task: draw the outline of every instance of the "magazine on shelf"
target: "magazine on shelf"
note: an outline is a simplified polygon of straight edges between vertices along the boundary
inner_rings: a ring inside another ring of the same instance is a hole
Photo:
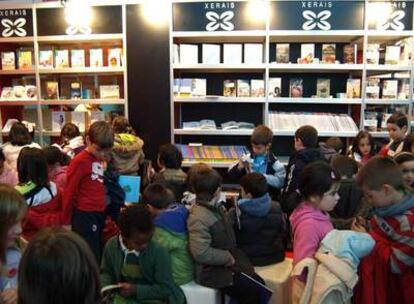
[[[102,67],[103,65],[103,50],[104,49],[100,48],[89,49],[90,61],[90,67]]]
[[[242,64],[242,44],[224,44],[223,47],[223,63],[226,64]]]
[[[191,121],[187,122],[183,122],[183,129],[189,130],[198,129],[200,128],[200,122],[198,121]]]
[[[290,45],[288,44],[277,44],[276,47],[276,63],[289,63],[290,59],[290,54],[289,56],[290,49]]]
[[[69,66],[69,51],[67,50],[55,50],[55,68],[68,68]]]
[[[336,59],[336,45],[334,44],[323,44],[322,47],[322,62],[325,63],[335,63]]]
[[[385,58],[385,64],[396,65],[400,63],[401,46],[388,46],[386,47]]]
[[[80,132],[84,132],[85,130],[86,120],[86,116],[87,112],[73,111],[71,113],[71,122],[77,126]]]
[[[100,85],[99,88],[100,94],[100,98],[103,99],[119,99],[120,97],[120,92],[119,85]]]
[[[357,44],[351,45],[353,44],[349,44],[344,46],[344,52],[343,63],[346,64],[355,64],[357,63],[356,58],[357,60]]]
[[[1,58],[2,70],[15,70],[16,68],[15,56],[15,52],[2,52],[1,54]]]
[[[248,80],[241,79],[237,80],[237,97],[250,97],[250,84],[249,80]]]
[[[46,81],[46,90],[45,99],[59,99],[59,89],[58,82],[56,81]]]
[[[380,92],[380,88],[379,83],[380,83],[380,79],[376,78],[368,78],[366,88],[366,98],[371,99],[379,99]]]
[[[82,87],[80,82],[71,82],[70,87],[70,98],[73,99],[80,99],[82,96]]]
[[[226,97],[236,97],[237,95],[236,81],[234,80],[224,80],[223,85],[223,96]]]
[[[120,48],[112,48],[108,50],[108,66],[111,67],[121,67],[122,65],[122,49]]]
[[[317,79],[317,94],[316,94],[318,98],[329,98],[330,96],[330,79]]]
[[[53,52],[53,50],[49,49],[51,50],[40,50],[39,53],[39,64],[41,68],[50,69],[54,67]]]
[[[180,64],[198,64],[198,45],[192,44],[180,44]]]
[[[348,80],[347,78],[346,91],[346,97],[350,99],[355,98],[360,98],[361,96],[361,81],[362,80],[358,79],[349,78]]]
[[[274,78],[269,78],[269,94],[267,94],[271,97],[281,97],[282,93],[282,79],[279,77],[272,77]]]
[[[207,85],[206,83],[206,79],[194,78],[196,79],[192,79],[191,92],[190,92],[192,96],[197,97],[205,97],[207,89],[206,90]]]
[[[214,120],[210,120],[206,119],[205,120],[201,120],[200,123],[200,129],[211,130],[215,130],[216,128],[216,124]]]
[[[301,57],[299,61],[299,63],[305,64],[309,64],[314,62],[315,54],[315,45],[313,44],[301,44]]]
[[[290,84],[289,97],[297,98],[299,97],[303,97],[303,79],[290,79]]]
[[[252,79],[250,83],[251,87],[251,92],[250,96],[253,97],[264,97],[265,95],[264,80],[258,79]]]
[[[385,99],[396,99],[398,95],[398,80],[385,80],[383,81],[382,94],[382,98]]]
[[[14,92],[13,87],[3,87],[2,90],[1,95],[1,99],[6,100],[14,99]]]
[[[220,63],[221,46],[218,44],[202,44],[202,63],[205,64],[215,65]]]
[[[379,49],[380,45],[378,44],[368,44],[366,52],[366,56],[367,64],[379,64],[379,60],[380,54]]]
[[[66,122],[66,116],[65,112],[61,111],[52,111],[52,131],[60,132],[63,126]]]
[[[74,68],[85,67],[85,50],[81,49],[72,49],[71,52],[71,67]]]
[[[14,97],[17,99],[26,99],[26,90],[25,86],[21,86],[20,85],[16,86],[13,86]]]
[[[32,52],[32,50],[19,50],[18,53],[18,68],[22,70],[26,70],[33,69]]]
[[[244,63],[247,64],[259,64],[263,63],[263,44],[261,43],[245,43],[244,46]]]
[[[243,129],[254,129],[255,127],[255,125],[253,123],[243,122],[230,121],[228,122],[222,123],[221,126],[222,130]]]

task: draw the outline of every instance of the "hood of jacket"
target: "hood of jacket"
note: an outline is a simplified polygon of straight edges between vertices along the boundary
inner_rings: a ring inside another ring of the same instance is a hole
[[[372,210],[373,214],[374,214],[381,217],[386,217],[400,215],[404,213],[408,210],[412,208],[414,208],[414,194],[408,192],[404,197],[402,201],[396,204],[393,204],[385,207],[377,208],[373,208]]]
[[[291,216],[290,217],[290,221],[293,227],[297,227],[297,223],[305,221],[309,219],[326,223],[330,219],[329,214],[313,207],[312,206],[305,203],[301,203],[293,212]]]
[[[337,152],[335,149],[328,145],[324,142],[320,142],[319,145],[319,150],[326,159],[329,160],[337,154]]]
[[[324,156],[319,149],[315,148],[306,148],[297,152],[296,157],[297,159],[301,159],[302,160],[306,163],[310,163],[319,160],[325,160],[325,158]]]
[[[260,197],[256,198],[240,199],[238,202],[239,205],[241,210],[249,215],[257,217],[264,217],[269,213],[271,206],[271,198],[270,196],[267,192],[266,194]]]
[[[38,206],[47,203],[53,199],[57,194],[58,190],[56,185],[53,181],[49,183],[50,193],[49,190],[45,187],[44,187],[39,191],[31,197],[30,197],[26,199],[27,203],[34,207],[34,206]],[[17,191],[24,195],[28,193],[36,187],[36,185],[32,182],[30,182],[23,185],[19,185],[15,187]]]
[[[183,206],[179,204],[173,204],[167,209],[163,211],[155,218],[154,222],[155,226],[168,230],[175,233],[182,234],[187,233],[187,220],[189,213],[187,209]]]
[[[54,168],[49,172],[49,178],[55,177],[63,175],[65,175],[67,171],[68,166],[58,166]]]
[[[78,136],[76,137],[75,137],[70,140],[69,139],[68,145],[71,149],[75,149],[84,146],[85,144],[84,140],[82,136]]]

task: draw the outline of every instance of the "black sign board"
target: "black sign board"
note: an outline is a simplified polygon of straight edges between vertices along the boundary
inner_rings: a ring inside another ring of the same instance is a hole
[[[335,1],[318,0],[316,1],[273,1],[270,5],[270,30],[302,30],[307,31],[320,30],[324,31],[337,30],[364,30],[364,1]]]
[[[19,8],[17,9],[4,9],[0,10],[0,37],[4,38],[17,37],[29,37],[33,36],[33,13],[32,9],[26,8]]]
[[[203,31],[207,32],[226,31],[255,30],[264,30],[266,26],[265,14],[262,16],[253,11],[251,1],[245,1],[241,2],[233,1],[212,1],[208,2],[199,2],[173,3],[173,31]],[[254,18],[256,13],[258,18]]]
[[[413,30],[413,1],[373,1],[368,3],[367,12],[368,10],[368,28],[371,30],[386,30],[394,31]]]
[[[122,6],[95,6],[91,8],[91,21],[88,25],[82,24],[80,25],[75,15],[74,22],[72,22],[70,17],[68,19],[65,13],[65,8],[45,8],[37,9],[37,18],[38,36],[61,35],[92,34],[111,34],[122,33]]]

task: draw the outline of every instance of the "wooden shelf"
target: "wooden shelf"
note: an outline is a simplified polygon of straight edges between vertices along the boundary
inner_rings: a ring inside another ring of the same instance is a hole
[[[269,98],[269,103],[280,104],[327,104],[331,105],[344,104],[360,104],[362,103],[362,99],[349,99],[327,98],[295,98],[285,97],[282,97],[278,98]]]
[[[256,72],[254,71],[260,72],[264,72],[266,65],[264,64],[257,64],[253,65],[243,64],[220,64],[216,65],[200,64],[174,64],[172,69],[179,70],[184,70],[196,72],[223,72],[227,73],[234,72]]]
[[[39,73],[42,74],[122,74],[124,71],[124,67],[85,67],[83,68],[67,68],[45,69],[39,69]]]
[[[271,30],[269,33],[271,42],[313,42],[311,43],[320,42],[331,42],[329,43],[338,42],[355,42],[363,39],[364,34],[364,30],[349,31],[345,30],[341,31],[297,31]]]
[[[43,105],[72,105],[85,104],[89,104],[106,105],[125,104],[125,100],[123,99],[74,99],[72,100],[40,100],[40,104]]]
[[[261,42],[265,42],[266,38],[266,31],[260,30],[251,30],[253,31],[248,31],[210,32],[190,32],[182,31],[184,32],[177,31],[172,33],[172,36],[176,42],[181,43],[211,43],[213,42],[218,43],[235,42],[244,43]]]
[[[317,64],[296,64],[294,63],[290,64],[286,64],[271,63],[269,66],[270,72],[336,72],[363,71],[363,64],[325,64],[321,63]]]
[[[261,104],[266,102],[266,98],[265,97],[259,98],[261,97],[232,97],[213,96],[209,97],[175,97],[174,100],[175,103],[259,103]]]
[[[30,75],[35,74],[35,70],[34,69],[30,69],[24,70],[17,69],[15,70],[0,70],[0,75]]]
[[[411,69],[412,68],[408,65],[383,65],[377,64],[379,65],[371,64],[367,64],[366,67],[367,71],[410,71]]]
[[[4,43],[19,44],[30,44],[34,43],[34,38],[32,37],[11,37],[9,38],[0,38],[0,44]]]
[[[56,44],[72,44],[77,42],[81,42],[85,43],[94,42],[102,43],[109,42],[109,43],[114,42],[121,43],[123,38],[123,34],[92,34],[88,35],[68,35],[46,36],[39,36],[37,40],[40,42],[46,42]]]
[[[357,135],[358,131],[318,131],[318,136],[321,137],[329,137],[333,136],[338,137],[353,137]],[[294,136],[296,131],[297,130],[279,130],[273,129],[273,132],[274,136]]]
[[[368,30],[368,42],[371,43],[381,43],[379,44],[386,43],[395,42],[403,39],[406,38],[412,37],[413,35],[412,31],[384,31],[372,30]]]
[[[410,104],[410,100],[406,100],[390,99],[365,99],[365,104],[385,105],[408,105]]]
[[[182,162],[182,166],[185,167],[191,167],[196,164],[200,163],[204,163],[207,164],[212,167],[217,168],[228,168],[238,160],[230,161],[223,161],[221,162],[217,161],[213,161],[205,160],[199,159],[201,160],[185,160]]]
[[[20,106],[33,105],[37,105],[38,103],[38,101],[36,100],[1,100],[0,98],[0,107],[3,106]]]
[[[230,130],[223,130],[219,129],[213,130],[193,129],[174,129],[174,134],[177,135],[213,135],[226,136],[230,135],[247,136],[252,135],[253,129]]]

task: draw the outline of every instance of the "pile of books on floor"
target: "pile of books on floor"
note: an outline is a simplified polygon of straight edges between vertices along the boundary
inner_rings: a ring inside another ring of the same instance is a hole
[[[359,129],[351,117],[345,114],[319,113],[297,112],[290,113],[280,112],[269,112],[269,123],[271,129],[279,131],[294,131],[304,125],[312,125],[320,132],[357,132]]]
[[[248,153],[248,149],[244,146],[233,146],[235,145],[227,146],[219,146],[197,145],[176,145],[181,151],[184,161],[201,162],[232,162],[238,160],[244,154]]]

